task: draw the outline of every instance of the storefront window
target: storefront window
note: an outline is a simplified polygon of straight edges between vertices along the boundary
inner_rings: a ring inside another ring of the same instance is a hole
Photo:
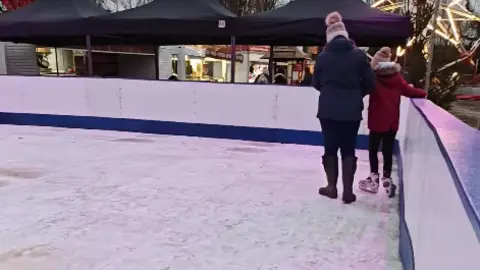
[[[37,63],[40,69],[40,73],[43,75],[57,76],[70,76],[75,75],[77,61],[75,61],[79,55],[72,50],[66,49],[59,49],[51,48],[39,47],[36,49]],[[83,62],[84,53],[81,51],[80,56]]]
[[[183,63],[179,63],[178,55],[172,55],[172,73],[177,75],[181,78],[185,78],[187,80],[193,80],[217,82],[225,82],[229,81],[231,61],[230,49],[224,46],[182,46],[177,49],[182,50],[178,53],[186,56],[184,73],[178,69],[182,66],[183,68]],[[243,62],[243,55],[239,54],[236,56],[237,70],[241,70],[243,67],[239,65]],[[247,81],[248,67],[246,67],[244,72],[246,75],[244,80]]]
[[[226,61],[207,57],[205,58],[191,58],[186,61],[186,76],[188,80],[199,80],[203,81],[224,82],[225,80],[225,73]]]

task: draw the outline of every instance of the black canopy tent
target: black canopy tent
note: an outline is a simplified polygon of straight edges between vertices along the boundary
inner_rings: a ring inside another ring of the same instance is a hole
[[[154,0],[154,1],[139,7],[98,17],[92,18],[89,23],[93,35],[102,36],[114,36],[121,37],[124,44],[144,44],[167,45],[187,44],[212,45],[221,45],[230,44],[232,35],[231,20],[236,16],[215,0]]]
[[[192,44],[190,45],[221,45],[230,44],[235,45],[235,39],[232,35],[232,19],[237,16],[223,6],[216,0],[154,0],[154,1],[136,8],[101,16],[96,17],[89,19],[89,27],[93,36],[112,36],[120,38],[123,44],[151,44],[156,46],[165,45]],[[234,81],[235,75],[235,65],[232,65],[231,72],[231,80]],[[232,59],[235,59],[235,49],[232,45]],[[112,39],[109,41],[116,41]]]
[[[234,25],[237,44],[262,45],[321,45],[325,43],[325,19],[328,13],[338,11],[341,15],[351,38],[360,46],[383,46],[404,44],[407,38],[413,34],[413,27],[408,17],[385,12],[371,7],[361,0],[294,0],[286,5],[274,10],[237,18]]]
[[[27,43],[55,47],[71,45],[81,45],[85,44],[86,36],[90,34],[89,28],[86,22],[90,17],[107,14],[108,12],[93,2],[93,0],[35,0],[34,2],[16,10],[0,15],[0,40],[21,43]]]
[[[109,13],[91,0],[37,0],[32,3],[20,8],[17,10],[0,15],[0,40],[21,43],[26,43],[46,46],[57,47],[71,45],[80,45],[85,44],[87,49],[87,68],[89,76],[93,75],[90,30],[87,24],[87,19],[93,17]]]

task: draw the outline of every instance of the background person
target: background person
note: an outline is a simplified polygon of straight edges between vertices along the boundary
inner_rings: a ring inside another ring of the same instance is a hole
[[[270,83],[268,70],[269,69],[264,67],[261,74],[260,74],[255,78],[254,83],[257,84],[268,84]]]
[[[313,78],[313,86],[320,92],[317,117],[319,118],[324,138],[325,153],[323,157],[323,164],[327,177],[328,185],[319,189],[319,194],[333,199],[337,198],[338,159],[337,154],[340,148],[342,160],[343,202],[348,204],[357,200],[352,188],[357,165],[357,159],[355,155],[356,138],[362,117],[363,105],[363,97],[370,93],[374,87],[375,75],[364,52],[355,48],[350,40],[341,16],[337,11],[328,15],[326,19],[327,28],[326,33],[327,44],[316,60]]]
[[[178,77],[176,75],[172,75],[167,79],[170,81],[179,81]]]
[[[277,73],[274,78],[274,84],[281,85],[288,85],[288,81],[284,74],[280,73]]]
[[[313,74],[311,72],[309,67],[305,67],[304,69],[304,73],[303,80],[300,85],[303,86],[311,86],[312,84]]]

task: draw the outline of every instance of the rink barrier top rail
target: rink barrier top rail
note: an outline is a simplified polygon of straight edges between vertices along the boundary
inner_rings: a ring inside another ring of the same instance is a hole
[[[434,135],[441,152],[450,172],[460,198],[480,243],[480,131],[470,127],[446,111],[434,105],[427,100],[421,99],[414,99],[412,102],[414,106],[422,116]],[[425,168],[430,170],[435,168]]]

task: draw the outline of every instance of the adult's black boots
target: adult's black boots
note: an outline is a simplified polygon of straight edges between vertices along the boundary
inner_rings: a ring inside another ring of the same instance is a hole
[[[334,199],[338,198],[337,186],[338,172],[339,168],[338,167],[338,157],[336,156],[324,156],[323,159],[323,163],[324,169],[326,173],[328,185],[325,187],[321,187],[319,190],[319,194],[323,196],[325,196],[329,198]]]
[[[357,167],[357,158],[355,157],[346,157],[342,159],[342,175],[343,187],[344,191],[343,194],[342,199],[345,204],[349,204],[355,201],[356,201],[356,196],[353,192],[353,186],[354,178]]]

